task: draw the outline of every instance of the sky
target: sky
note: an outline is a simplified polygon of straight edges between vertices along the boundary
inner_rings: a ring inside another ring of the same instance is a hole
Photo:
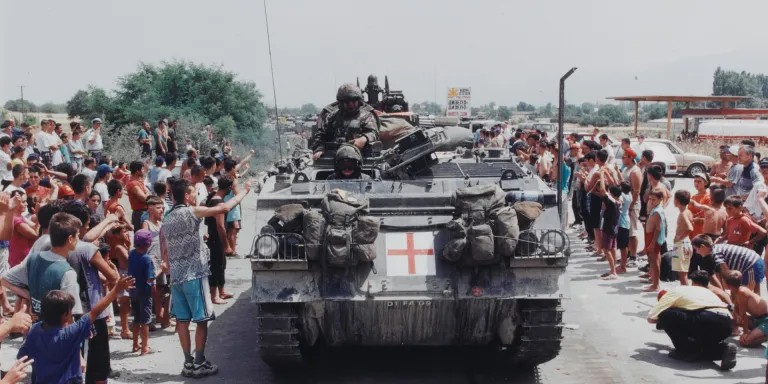
[[[768,1],[650,0],[638,1],[610,0],[579,1],[405,0],[373,1],[324,0],[267,0],[278,106],[324,105],[333,100],[337,87],[358,77],[363,85],[369,73],[378,75],[381,86],[387,74],[392,88],[403,91],[410,102],[435,101],[445,105],[447,87],[472,86],[472,104],[516,105],[520,101],[541,105],[557,101],[559,78],[572,67],[579,67],[565,85],[568,103],[609,102],[605,97],[633,95],[710,95],[715,68],[764,72],[768,54],[763,24],[747,16],[768,14]],[[138,64],[177,60],[219,65],[239,75],[237,79],[254,82],[268,105],[274,102],[263,4],[261,0],[134,0],[128,1],[92,0],[0,0],[1,15],[0,102],[18,97],[23,84],[25,98],[40,104],[49,101],[62,103],[88,84],[114,90],[117,78],[136,69]]]

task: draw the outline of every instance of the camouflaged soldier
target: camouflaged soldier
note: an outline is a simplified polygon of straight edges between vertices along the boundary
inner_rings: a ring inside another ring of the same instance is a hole
[[[342,141],[351,143],[359,149],[363,149],[367,144],[379,140],[380,123],[372,107],[363,102],[362,92],[356,85],[347,83],[341,86],[337,93],[338,109],[329,115],[315,133],[312,139],[313,159],[318,160],[325,151],[325,143]]]
[[[372,180],[369,175],[362,173],[362,166],[363,158],[361,152],[356,146],[349,144],[342,144],[336,152],[334,168],[335,173],[328,177],[328,180]]]

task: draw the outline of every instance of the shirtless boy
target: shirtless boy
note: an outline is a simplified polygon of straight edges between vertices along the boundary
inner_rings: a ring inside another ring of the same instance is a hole
[[[664,196],[664,192],[659,189],[655,189],[648,194],[648,206],[649,214],[646,226],[645,235],[645,247],[644,251],[648,256],[650,268],[649,276],[651,284],[643,289],[644,292],[656,292],[659,290],[660,278],[660,252],[665,239],[666,220],[664,214],[662,203]]]
[[[725,178],[733,163],[731,162],[729,149],[728,146],[721,146],[719,155],[720,159],[720,162],[712,165],[710,173],[710,177]]]
[[[768,331],[768,303],[761,297],[752,290],[741,285],[743,278],[742,273],[736,270],[729,270],[724,275],[724,281],[726,289],[730,290],[732,300],[735,306],[734,313],[734,317],[735,327],[741,327],[743,332],[739,340],[740,344],[744,346],[758,346],[767,339]],[[756,320],[756,327],[750,331],[750,318]]]
[[[687,208],[691,198],[691,194],[686,190],[678,190],[674,195],[674,206],[680,210],[676,224],[676,230],[674,240],[674,249],[671,251],[672,255],[672,270],[678,273],[679,280],[682,285],[688,285],[688,272],[693,251],[690,240],[690,235],[693,230],[693,215]]]

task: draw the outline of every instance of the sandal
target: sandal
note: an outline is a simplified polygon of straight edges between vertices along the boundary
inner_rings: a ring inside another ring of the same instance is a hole
[[[659,290],[659,288],[653,288],[652,286],[648,286],[644,288],[643,287],[643,292],[658,292]]]
[[[610,275],[611,274],[610,272],[606,272],[606,273],[600,275],[600,278],[604,278]]]
[[[616,274],[618,275],[627,273],[627,270],[623,268],[620,267],[616,269]]]
[[[607,276],[603,277],[600,278],[603,280],[617,280],[618,278],[619,277],[615,274],[608,274]]]

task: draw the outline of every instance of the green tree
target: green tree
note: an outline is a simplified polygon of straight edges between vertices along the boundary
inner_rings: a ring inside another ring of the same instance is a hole
[[[768,97],[768,77],[762,74],[756,75],[745,71],[739,72],[727,70],[718,67],[715,71],[713,78],[713,95],[746,96],[756,98],[764,98]],[[738,103],[737,107],[755,107],[759,105],[758,101],[754,100],[747,100]]]
[[[231,116],[225,116],[218,119],[213,123],[214,130],[214,134],[218,137],[225,137],[230,138],[234,137],[237,133],[237,126],[234,120]]]
[[[623,124],[627,124],[630,122],[630,118],[621,106],[608,104],[600,107],[598,111],[596,124],[604,123],[604,125],[612,124],[617,123]]]
[[[66,113],[66,106],[62,104],[57,104],[50,102],[46,102],[48,103],[41,104],[39,107],[39,111],[43,113]]]
[[[424,101],[424,102],[416,104],[417,106],[418,104],[419,111],[426,111],[427,114],[434,115],[438,115],[442,114],[442,106],[436,103],[432,102]]]
[[[667,106],[659,103],[655,104],[648,104],[643,107],[643,111],[646,120],[651,120],[660,119],[666,117],[667,113]]]
[[[528,111],[528,106],[529,106],[526,102],[522,102],[522,101],[518,103],[517,108],[516,106],[517,111]]]
[[[553,117],[554,115],[554,108],[552,104],[553,103],[547,103],[547,105],[543,107],[540,108],[539,113],[542,117]]]
[[[70,118],[79,117],[84,121],[89,121],[95,117],[105,118],[107,114],[112,112],[114,105],[113,101],[109,96],[104,89],[92,86],[88,86],[87,90],[78,90],[66,104],[65,108],[67,113]]]
[[[306,103],[301,106],[300,110],[302,114],[317,114],[319,110],[318,109],[314,104],[310,103]]]
[[[506,120],[510,119],[512,115],[512,111],[510,107],[504,106],[499,106],[497,112],[497,119],[506,121]]]
[[[9,100],[4,104],[4,108],[10,111],[22,112],[22,99],[17,99],[15,100]],[[23,112],[33,112],[37,111],[38,107],[33,103],[28,100],[24,100],[23,105]]]
[[[238,132],[248,132],[247,136],[255,140],[262,132],[262,126],[267,116],[262,100],[262,96],[256,88],[254,83],[236,80],[236,75],[217,66],[209,66],[182,61],[164,62],[158,66],[142,63],[136,71],[120,78],[116,89],[112,107],[106,110],[106,118],[111,124],[119,126],[133,123],[138,124],[145,119],[156,120],[166,117],[175,118],[182,116],[198,116],[209,121],[219,121],[228,116],[235,122]]]
[[[66,104],[67,115],[71,118],[78,116],[84,116],[89,113],[88,100],[89,95],[88,91],[84,90],[78,90]]]
[[[595,109],[595,105],[593,103],[585,102],[581,104],[581,110],[583,114],[588,115],[593,114]]]

